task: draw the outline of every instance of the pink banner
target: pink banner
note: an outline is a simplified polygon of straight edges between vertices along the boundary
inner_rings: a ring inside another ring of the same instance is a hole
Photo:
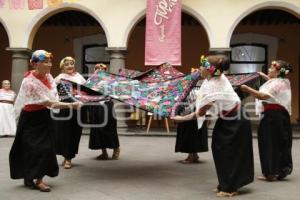
[[[0,0],[0,8],[3,8],[5,4],[5,0]]]
[[[43,7],[43,0],[28,0],[28,8],[29,10],[42,9]]]
[[[145,65],[159,65],[165,62],[167,62],[173,65],[181,65],[181,0],[147,0],[146,23],[146,30],[145,53]]]
[[[9,0],[9,3],[10,9],[24,9],[24,0]]]

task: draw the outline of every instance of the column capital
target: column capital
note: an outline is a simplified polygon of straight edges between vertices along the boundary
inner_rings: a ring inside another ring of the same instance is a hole
[[[8,51],[17,52],[24,53],[28,53],[28,55],[31,55],[33,51],[34,50],[28,49],[30,48],[25,48],[11,47],[7,47],[6,50]]]
[[[127,47],[106,47],[105,50],[109,52],[118,52],[122,53],[123,52],[127,52]]]
[[[31,49],[25,48],[12,48],[8,47],[7,49],[6,47],[6,50],[12,52],[12,58],[27,59],[29,59],[30,58],[33,51]]]
[[[209,50],[211,54],[219,54],[228,55],[226,56],[230,55],[231,51],[231,48],[210,48]]]
[[[104,49],[109,52],[110,56],[110,59],[125,59],[125,56],[127,52],[127,48],[125,47],[108,47]]]

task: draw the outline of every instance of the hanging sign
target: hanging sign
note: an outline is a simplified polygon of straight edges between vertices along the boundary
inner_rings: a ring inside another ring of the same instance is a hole
[[[147,0],[146,21],[146,30],[145,53],[145,65],[159,65],[163,63],[167,62],[173,65],[181,65],[181,0]]]

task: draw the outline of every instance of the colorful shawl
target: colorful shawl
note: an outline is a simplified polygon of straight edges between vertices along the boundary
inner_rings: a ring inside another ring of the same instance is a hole
[[[244,84],[251,85],[257,84],[259,82],[260,78],[260,76],[256,73],[246,73],[242,74],[230,74],[226,75],[227,79],[228,79],[235,90],[240,86]]]
[[[106,96],[109,96],[125,103],[136,107],[153,113],[158,115],[162,117],[167,117],[171,115],[174,106],[177,102],[181,102],[186,96],[189,92],[195,83],[199,80],[200,73],[196,72],[186,76],[182,77],[177,77],[173,78],[164,76],[159,76],[165,80],[163,81],[158,81],[159,78],[152,78],[152,76],[147,74],[146,79],[136,80],[122,76],[106,73],[108,72],[99,71],[98,73],[93,75],[89,78],[84,86],[85,86]],[[152,80],[156,79],[156,82],[147,82],[151,79]]]
[[[144,82],[158,82],[165,81],[185,76],[186,75],[174,68],[174,67],[167,63],[164,63],[164,64],[157,66],[153,67],[150,69],[144,72],[137,71],[135,70],[125,69],[121,69],[120,74],[122,76],[137,80]]]
[[[137,76],[133,78],[142,82],[146,82],[150,83],[157,82],[166,81],[186,76],[182,73],[175,69],[174,67],[167,63],[165,63],[159,66],[155,67],[154,67],[149,70],[145,72],[140,74]]]
[[[123,69],[120,73],[122,75],[116,75],[101,71],[91,76],[84,85],[80,85],[64,80],[59,88],[60,95],[73,101],[79,100],[85,102],[93,102],[108,96],[115,99],[136,107],[158,115],[164,117],[174,116],[177,112],[177,108],[186,98],[198,81],[197,87],[200,87],[201,81],[198,82],[200,74],[199,72],[195,72],[189,75],[185,75],[177,70],[173,67],[167,64],[164,64],[153,68],[145,72],[140,72],[132,70]],[[238,89],[239,85],[251,82],[259,76],[252,74],[241,74],[239,75],[228,75],[227,77],[235,89]],[[194,100],[188,102],[193,103]]]
[[[60,101],[67,102],[73,102],[80,101],[84,103],[94,102],[98,102],[104,100],[105,100],[105,96],[102,95],[88,88],[83,85],[78,84],[65,79],[61,79],[59,85],[58,83],[57,88],[59,95]]]
[[[243,74],[230,74],[226,75],[226,76],[233,88],[240,98],[241,99],[243,99],[248,96],[248,93],[244,93],[238,88],[243,84],[245,84],[255,88],[259,88],[260,76],[256,73],[247,73]],[[200,80],[192,89],[189,93],[189,95],[184,99],[182,103],[177,103],[182,105],[180,107],[176,107],[177,109],[173,111],[178,115],[185,115],[190,114],[190,113],[195,111],[196,101],[197,92],[199,91],[204,80]]]

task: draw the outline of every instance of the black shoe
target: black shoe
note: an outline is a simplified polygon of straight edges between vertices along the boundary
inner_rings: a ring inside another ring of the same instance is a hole
[[[34,183],[33,180],[24,179],[24,185],[27,187],[32,187],[36,185]]]

